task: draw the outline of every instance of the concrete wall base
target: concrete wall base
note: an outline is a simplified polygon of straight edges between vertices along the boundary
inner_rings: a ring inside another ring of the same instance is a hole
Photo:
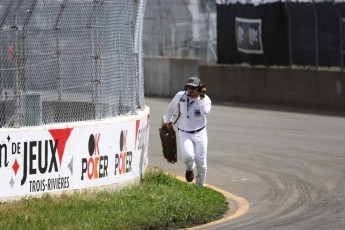
[[[302,69],[280,68],[261,68],[214,64],[202,64],[196,59],[170,58],[145,57],[145,95],[150,96],[173,97],[178,91],[182,90],[187,78],[195,75],[199,76],[207,88],[207,93],[213,101],[226,102],[239,102],[258,103],[326,109],[337,110],[345,110],[345,73],[338,71],[329,71]]]

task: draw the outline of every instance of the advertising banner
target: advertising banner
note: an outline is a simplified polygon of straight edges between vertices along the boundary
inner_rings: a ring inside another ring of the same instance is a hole
[[[119,183],[139,177],[147,166],[147,158],[149,131],[149,112],[140,115],[136,115],[126,119],[111,119],[104,121],[96,121],[81,123],[73,126],[45,128],[36,128],[24,130],[14,130],[6,129],[0,133],[0,171],[1,183],[0,198],[24,196],[43,193],[88,188]]]

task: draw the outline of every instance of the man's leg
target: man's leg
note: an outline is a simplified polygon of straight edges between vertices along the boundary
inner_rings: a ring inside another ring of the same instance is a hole
[[[181,131],[179,133],[179,139],[180,147],[182,158],[185,164],[186,170],[186,180],[189,182],[193,181],[194,177],[194,175],[193,171],[195,167],[195,162],[194,158],[195,158],[194,150],[194,146],[192,141],[190,138],[190,134],[185,133]]]
[[[202,131],[196,134],[194,139],[195,147],[195,162],[197,167],[196,184],[199,185],[204,186],[206,180],[207,166],[207,147],[208,141],[207,134],[206,130],[202,130]]]

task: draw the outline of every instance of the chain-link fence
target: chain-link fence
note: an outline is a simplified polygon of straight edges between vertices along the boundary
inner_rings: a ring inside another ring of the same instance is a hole
[[[143,16],[146,0],[1,0],[0,6],[0,127],[11,127],[34,126],[44,124],[100,119],[135,113],[135,109],[142,109],[144,104],[142,57],[142,36]]]
[[[183,57],[188,57],[197,58],[204,61],[213,62],[217,62],[216,43],[216,9],[215,0],[149,0],[145,11],[144,36],[143,44],[145,56]]]

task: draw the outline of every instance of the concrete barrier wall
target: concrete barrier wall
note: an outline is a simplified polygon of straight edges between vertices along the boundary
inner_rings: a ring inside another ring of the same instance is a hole
[[[145,96],[152,96],[173,97],[177,91],[182,90],[187,78],[194,75],[198,75],[207,87],[207,93],[213,101],[226,102],[239,102],[260,103],[291,106],[296,106],[337,110],[345,110],[345,97],[344,93],[345,79],[345,73],[337,71],[319,71],[303,69],[277,68],[263,68],[245,67],[226,65],[220,65],[216,64],[212,65],[201,64],[195,59],[181,59],[151,58],[145,58]]]
[[[0,136],[0,171],[1,179],[0,202],[27,196],[41,195],[45,193],[58,193],[84,189],[114,186],[130,182],[140,178],[148,164],[149,112],[149,106],[135,115],[101,120],[59,124],[15,129],[1,129]]]
[[[198,74],[198,66],[199,62],[198,59],[164,58],[156,57],[146,57],[144,60],[144,69],[145,95],[150,96],[155,96],[170,97],[174,95],[179,91],[182,90],[186,80],[189,76],[193,76]]]
[[[199,65],[199,76],[207,86],[207,92],[213,100],[220,101],[248,102],[255,103],[264,103],[282,105],[310,107],[328,109],[341,110],[345,109],[345,96],[343,90],[345,83],[345,73],[334,71],[322,71],[282,68],[260,68],[238,67],[223,65]]]

